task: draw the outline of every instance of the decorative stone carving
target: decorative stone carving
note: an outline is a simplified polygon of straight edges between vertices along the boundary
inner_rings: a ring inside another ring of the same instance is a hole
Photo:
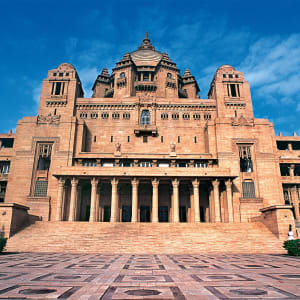
[[[58,125],[60,124],[60,120],[61,116],[59,115],[53,115],[49,114],[46,116],[42,115],[38,115],[37,118],[37,124],[43,124]]]
[[[254,119],[248,119],[243,116],[244,115],[240,115],[240,117],[235,116],[237,117],[232,118],[232,126],[249,126],[253,127],[254,125]]]

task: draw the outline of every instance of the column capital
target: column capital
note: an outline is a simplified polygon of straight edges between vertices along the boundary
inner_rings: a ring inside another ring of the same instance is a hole
[[[199,179],[195,178],[196,179],[192,180],[192,184],[194,188],[199,188],[199,183],[200,183]]]
[[[132,186],[138,186],[139,185],[139,181],[135,176],[131,181]]]
[[[113,177],[111,180],[111,184],[114,185],[118,185],[119,180],[117,178]]]
[[[180,181],[179,182],[178,178],[176,178],[172,180],[172,184],[174,188],[175,187],[178,188]]]
[[[71,185],[77,186],[79,181],[76,177],[73,177],[71,180]]]
[[[91,184],[93,185],[97,185],[99,181],[96,177],[93,177],[91,180]]]
[[[232,187],[232,183],[231,179],[229,179],[225,181],[225,184],[227,189]]]
[[[66,180],[62,177],[59,177],[58,182],[59,185],[63,187],[65,183]]]
[[[220,180],[216,179],[212,181],[212,184],[214,187],[218,187],[220,182],[218,181]]]
[[[153,178],[151,182],[152,182],[152,186],[154,187],[158,187],[159,183],[159,179],[155,178]]]

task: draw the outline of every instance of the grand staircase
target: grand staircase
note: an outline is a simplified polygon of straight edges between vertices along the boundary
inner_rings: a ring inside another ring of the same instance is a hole
[[[215,224],[203,223],[198,224],[194,223],[161,223],[157,224],[147,223],[100,223],[78,222],[45,222],[39,221],[16,234],[9,239],[7,245],[7,251],[14,252],[24,251],[33,252],[61,252],[84,253],[107,253],[180,254],[227,253],[286,253],[282,247],[283,242],[270,232],[263,224],[258,222],[252,223],[236,223],[232,224],[224,223]]]

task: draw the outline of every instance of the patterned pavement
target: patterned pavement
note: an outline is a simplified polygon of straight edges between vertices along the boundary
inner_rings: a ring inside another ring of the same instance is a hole
[[[165,300],[170,299],[182,300],[187,299],[230,299],[234,300],[267,299],[300,299],[300,258],[289,257],[282,255],[133,255],[95,254],[37,253],[0,254],[0,299],[74,299],[78,300],[139,299]]]

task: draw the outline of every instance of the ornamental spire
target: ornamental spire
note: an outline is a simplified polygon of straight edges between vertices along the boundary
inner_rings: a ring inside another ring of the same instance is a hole
[[[138,50],[155,50],[155,49],[151,43],[149,38],[148,36],[148,32],[145,32],[145,38],[144,38],[142,43],[140,47],[139,46]]]

